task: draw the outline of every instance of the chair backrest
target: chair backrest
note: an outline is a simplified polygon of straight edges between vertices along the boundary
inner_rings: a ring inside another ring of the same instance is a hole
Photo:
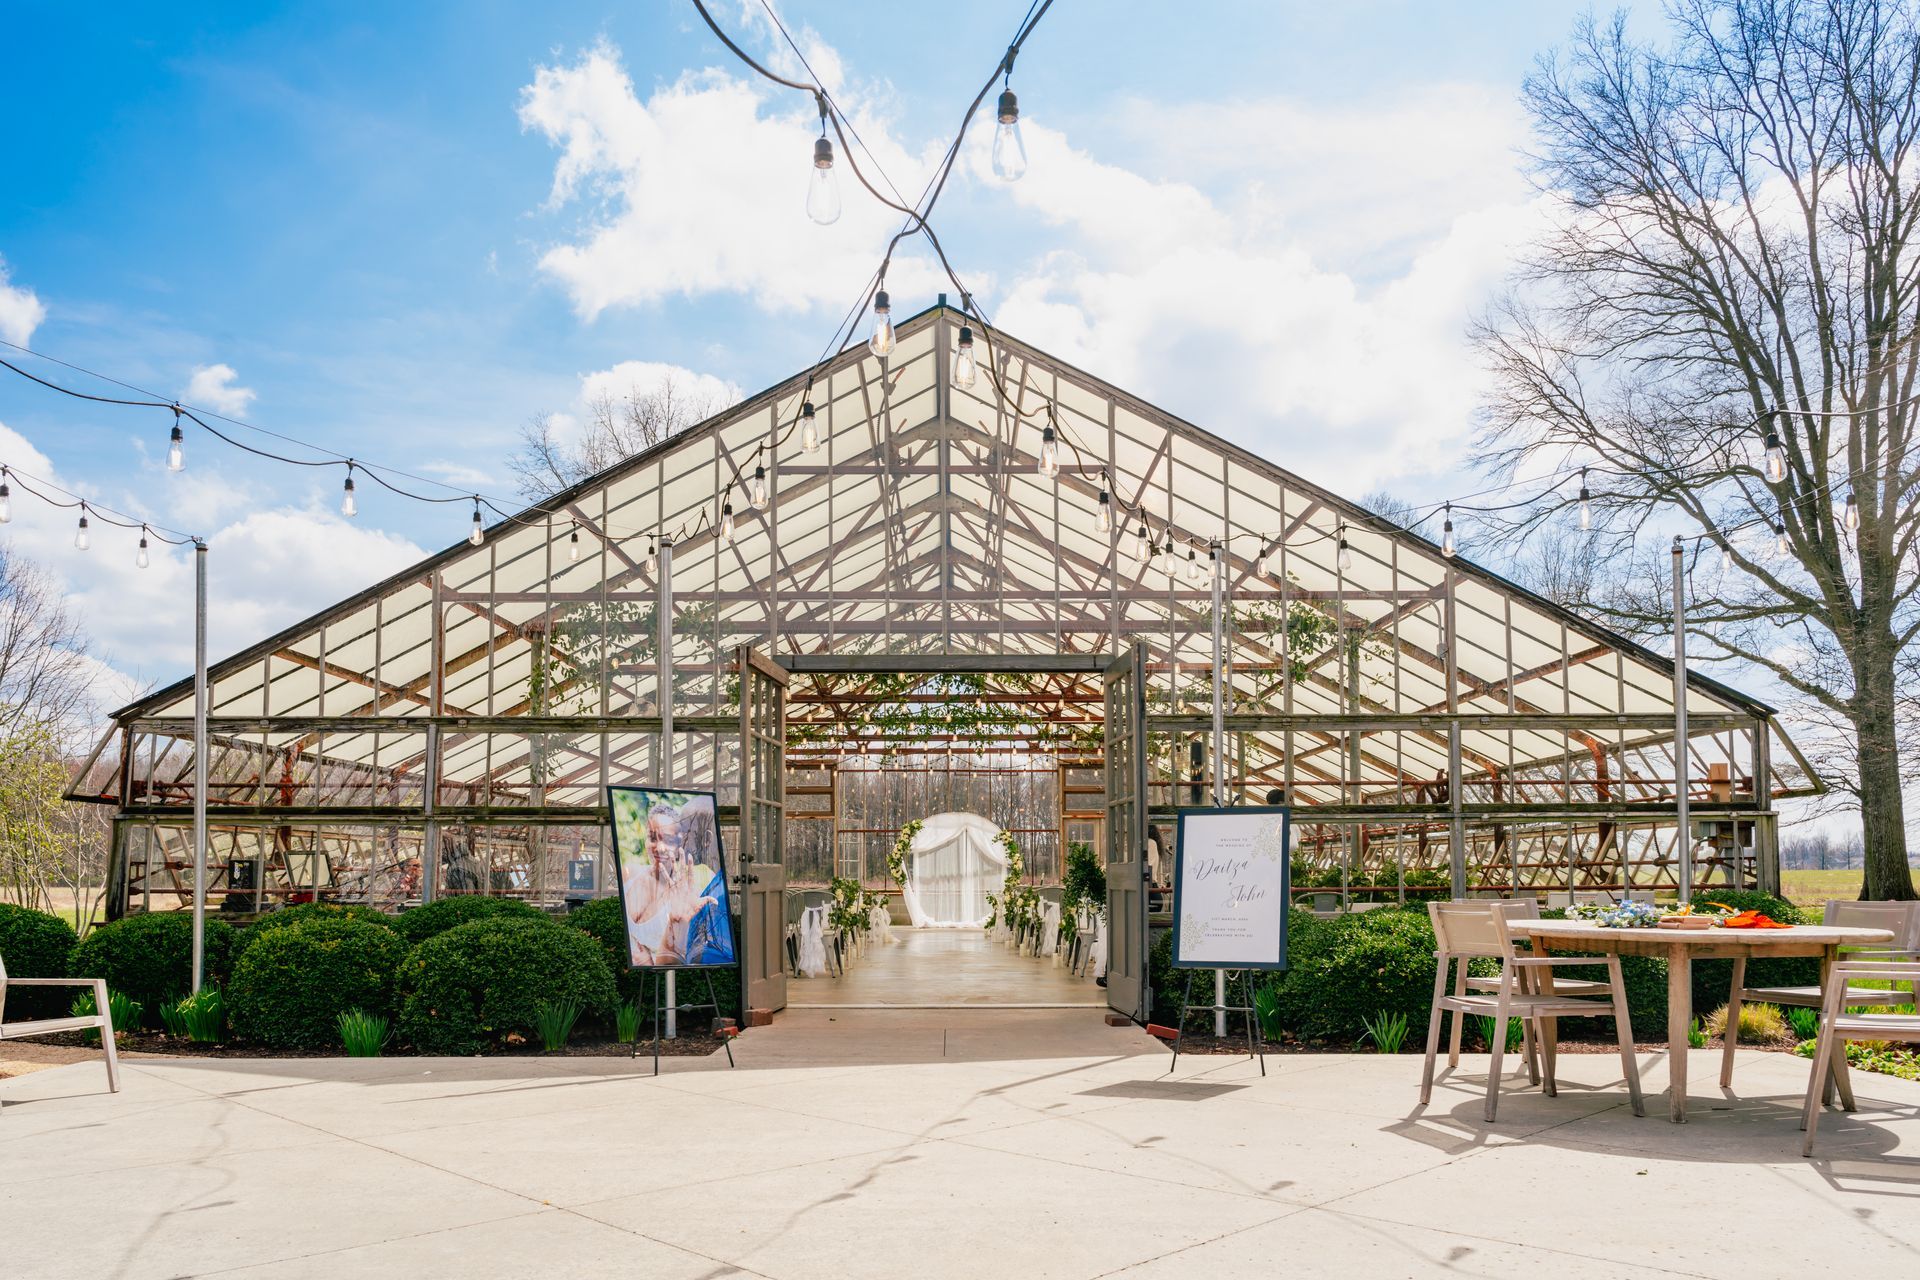
[[[0,1021],[4,1021],[5,1000],[7,981],[7,974],[3,956],[0,956]]]
[[[1500,912],[1504,904],[1488,899],[1443,902],[1431,900],[1427,905],[1436,940],[1437,951],[1443,954],[1510,958],[1511,946]]]
[[[1920,902],[1828,901],[1823,909],[1823,922],[1829,926],[1842,927],[1888,929],[1895,935],[1889,949],[1904,951],[1920,948]]]

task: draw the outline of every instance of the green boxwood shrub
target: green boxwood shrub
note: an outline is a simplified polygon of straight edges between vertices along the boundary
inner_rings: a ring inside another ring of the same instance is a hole
[[[1290,967],[1279,993],[1280,1022],[1287,1031],[1304,1038],[1351,1042],[1365,1033],[1364,1020],[1383,1012],[1408,1016],[1410,1037],[1425,1035],[1435,975],[1434,935],[1424,912],[1380,910],[1316,921],[1290,948]]]
[[[61,917],[10,904],[0,904],[0,958],[11,978],[48,978],[68,976],[70,958],[76,942],[75,930]],[[2,1017],[12,1021],[60,1016],[72,999],[73,989],[20,987],[9,991]]]
[[[257,941],[278,930],[314,920],[356,919],[390,928],[395,926],[395,917],[367,906],[350,904],[303,903],[266,915],[240,931],[236,939],[233,959],[236,969],[240,958]]]
[[[416,944],[451,929],[479,919],[504,915],[525,918],[545,918],[544,914],[519,899],[493,897],[476,894],[464,894],[441,898],[403,912],[394,920],[394,926],[407,941]]]
[[[350,917],[311,916],[260,934],[238,959],[224,993],[234,1034],[278,1048],[307,1049],[334,1048],[340,1044],[339,1014],[354,1009],[381,1016],[391,1012],[397,971],[410,948],[390,926]]]
[[[590,1016],[607,1017],[617,1000],[615,982],[598,941],[582,930],[568,928],[542,917],[499,913],[455,927],[427,939],[409,952],[400,966],[398,1035],[424,1054],[471,1054],[499,1041],[506,1033],[532,1034],[541,1002],[574,1001]]]
[[[110,992],[121,991],[144,1006],[147,1025],[159,1027],[161,1006],[191,990],[192,921],[189,911],[144,913],[95,927],[74,949],[70,966],[73,976],[105,978]],[[225,986],[237,932],[226,922],[209,918],[205,925],[205,976],[210,983]]]
[[[619,897],[595,899],[562,918],[564,924],[587,934],[599,944],[608,967],[615,979],[621,1002],[653,1001],[652,977],[647,970],[629,968],[625,926]],[[682,972],[676,988],[678,1000],[707,1002],[707,981],[710,976],[720,1016],[741,1019],[738,970],[734,967]],[[651,1023],[651,1010],[642,1010],[643,1023]]]

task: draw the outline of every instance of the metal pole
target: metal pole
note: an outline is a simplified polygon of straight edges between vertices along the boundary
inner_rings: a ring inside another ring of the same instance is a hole
[[[205,919],[207,863],[208,710],[207,661],[207,545],[204,540],[195,539],[195,639],[193,795],[193,843],[194,873],[192,906],[191,963],[191,993],[197,995],[203,986],[205,963]]]
[[[1210,548],[1210,565],[1212,572],[1212,797],[1214,807],[1224,807],[1227,801],[1224,726],[1224,610],[1225,590],[1222,545],[1216,541]],[[1216,968],[1214,976],[1214,1035],[1223,1038],[1226,1034],[1226,970]]]
[[[663,537],[659,548],[658,561],[659,584],[656,626],[656,640],[658,695],[661,719],[661,785],[670,786],[674,775],[673,724],[674,717],[672,691],[673,673],[671,617],[673,610],[672,579],[672,543]],[[664,976],[664,1038],[677,1038],[677,987],[675,972],[669,969]],[[743,672],[742,694],[745,695]]]
[[[1681,538],[1675,535],[1672,545],[1672,571],[1675,727],[1676,801],[1678,832],[1676,849],[1679,881],[1679,900],[1682,905],[1690,903],[1693,885],[1692,843],[1690,834],[1686,648],[1685,643],[1685,604],[1683,547]]]

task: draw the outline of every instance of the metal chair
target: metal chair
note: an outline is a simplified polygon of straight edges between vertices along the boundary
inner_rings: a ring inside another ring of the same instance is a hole
[[[1826,926],[1885,929],[1895,934],[1893,942],[1884,947],[1848,949],[1849,959],[1895,962],[1920,960],[1920,902],[1833,901],[1824,905],[1823,922]],[[1749,988],[1744,985],[1746,957],[1740,954],[1734,960],[1725,1024],[1721,1087],[1731,1087],[1741,1004],[1766,1003],[1781,1007],[1824,1008],[1827,994],[1821,985]],[[1907,992],[1884,988],[1856,988],[1846,991],[1845,1004],[1879,1006],[1915,1005],[1920,999],[1920,983],[1912,983]]]
[[[103,978],[9,978],[5,967],[4,957],[0,957],[0,1041],[80,1030],[99,1029],[110,1092],[119,1092],[117,1055],[107,985]],[[8,1023],[4,1021],[6,992],[12,987],[55,987],[60,986],[91,987],[96,1011],[93,1015],[70,1016]]]
[[[1811,1157],[1822,1106],[1824,1087],[1830,1078],[1837,1084],[1845,1110],[1854,1110],[1854,1102],[1845,1064],[1845,1044],[1853,1040],[1920,1043],[1920,1013],[1899,1014],[1851,1012],[1848,1008],[1855,990],[1885,991],[1877,988],[1850,988],[1854,979],[1906,980],[1913,989],[1920,990],[1920,962],[1891,962],[1883,960],[1846,960],[1836,963],[1829,972],[1816,1051],[1803,1106],[1803,1156]]]
[[[1457,1032],[1461,1018],[1469,1014],[1494,1018],[1485,1112],[1487,1122],[1495,1122],[1508,1021],[1521,1018],[1537,1038],[1541,1019],[1564,1017],[1612,1018],[1616,1023],[1622,1060],[1634,1115],[1645,1115],[1618,956],[1605,956],[1610,997],[1606,1002],[1535,989],[1554,967],[1594,965],[1603,961],[1580,957],[1522,957],[1517,953],[1502,912],[1469,902],[1435,902],[1427,904],[1436,939],[1436,970],[1420,1096],[1422,1107],[1430,1103],[1443,1012],[1452,1014]],[[1498,959],[1502,968],[1495,994],[1449,993],[1447,980],[1450,963],[1465,964],[1475,958]],[[1554,1046],[1549,1038],[1544,1043],[1544,1088],[1547,1096],[1557,1096]]]

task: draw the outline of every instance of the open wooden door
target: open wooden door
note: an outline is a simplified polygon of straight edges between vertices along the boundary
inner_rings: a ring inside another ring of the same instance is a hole
[[[787,671],[749,646],[737,648],[741,708],[740,895],[742,906],[742,963],[747,1010],[777,1011],[786,1007],[784,830],[785,822],[784,756]]]
[[[1147,1017],[1146,773],[1145,708],[1145,647],[1136,642],[1107,667],[1105,683],[1105,767],[1107,908],[1107,991],[1110,1008],[1138,1021]]]

